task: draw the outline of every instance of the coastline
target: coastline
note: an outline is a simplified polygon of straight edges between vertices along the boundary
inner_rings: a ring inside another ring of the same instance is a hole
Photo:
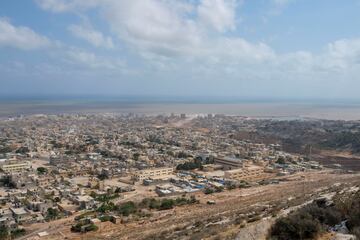
[[[22,115],[50,114],[103,114],[108,113],[123,114],[127,114],[131,113],[143,115],[167,115],[172,113],[177,114],[184,113],[190,115],[200,115],[215,114],[234,115],[255,118],[270,118],[287,120],[292,119],[300,119],[304,120],[309,119],[342,120],[360,120],[360,104],[324,104],[318,103],[314,104],[308,103],[286,102],[254,102],[232,103],[177,103],[169,102],[155,103],[108,101],[28,101],[29,102],[21,101],[7,102],[0,101],[0,118],[14,117]]]

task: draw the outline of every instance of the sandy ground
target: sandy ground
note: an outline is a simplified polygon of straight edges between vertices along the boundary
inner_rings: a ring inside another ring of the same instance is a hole
[[[360,171],[360,156],[354,155],[348,152],[331,151],[325,150],[323,150],[318,153],[312,156],[313,160],[320,162],[323,165],[327,167],[333,167],[335,163],[336,164],[340,164],[342,169],[356,171]]]

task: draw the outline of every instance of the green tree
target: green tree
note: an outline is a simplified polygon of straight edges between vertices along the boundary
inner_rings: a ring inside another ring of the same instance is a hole
[[[137,207],[134,202],[130,201],[129,202],[123,203],[123,204],[119,206],[119,213],[125,216],[129,216],[131,214],[135,213],[137,211]]]
[[[151,209],[158,209],[160,206],[159,200],[158,202],[157,200],[153,198],[150,200],[149,207]]]
[[[18,228],[14,230],[11,232],[11,236],[13,240],[14,239],[23,235],[27,232],[26,231],[25,229],[20,229]]]
[[[59,217],[59,213],[58,209],[54,208],[48,208],[47,213],[47,218],[52,220],[57,219],[58,215]]]
[[[214,193],[214,190],[210,188],[205,188],[204,193],[206,194],[210,194]]]
[[[103,213],[115,210],[117,208],[113,202],[106,202],[108,203],[104,203],[96,210],[99,212]]]
[[[43,175],[43,174],[47,173],[47,169],[43,167],[39,167],[38,166],[37,171],[39,175]]]
[[[134,153],[133,155],[133,159],[136,161],[139,159],[140,155],[139,153]]]
[[[1,226],[0,229],[0,240],[4,239],[8,239],[9,235],[9,229],[5,226]]]
[[[160,210],[165,210],[173,208],[173,207],[175,204],[174,200],[172,199],[163,199],[160,205],[160,209],[159,207]]]
[[[282,156],[278,157],[278,158],[276,162],[276,163],[281,164],[285,164],[285,158]]]

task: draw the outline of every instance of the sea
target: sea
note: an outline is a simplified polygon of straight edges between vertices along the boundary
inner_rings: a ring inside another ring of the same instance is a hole
[[[338,120],[360,120],[360,101],[348,100],[302,100],[270,99],[241,99],[219,98],[167,98],[145,97],[46,97],[0,98],[0,118],[4,118],[15,117],[25,115],[48,114],[101,114],[108,113],[127,114],[160,115],[179,114],[184,113],[190,116],[200,115],[215,114],[233,115],[253,118],[294,119],[315,119]]]

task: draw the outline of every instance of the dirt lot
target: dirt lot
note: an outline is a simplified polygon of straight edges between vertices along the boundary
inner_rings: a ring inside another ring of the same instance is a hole
[[[357,156],[347,152],[330,151],[326,151],[322,150],[312,156],[312,160],[318,161],[319,162],[326,167],[333,167],[335,163],[336,164],[340,164],[342,169],[347,170],[360,171],[360,156]]]
[[[75,234],[70,232],[69,226],[62,226],[60,223],[54,230],[50,231],[51,235],[48,239],[64,239],[64,235],[69,239],[183,239],[233,239],[248,228],[243,228],[233,223],[239,215],[253,211],[262,206],[272,206],[270,207],[284,206],[287,208],[301,204],[304,202],[317,197],[322,193],[326,193],[332,191],[336,188],[341,188],[345,185],[349,185],[360,184],[360,174],[334,174],[327,171],[322,172],[315,172],[303,173],[300,175],[305,175],[305,179],[293,181],[285,181],[278,184],[254,187],[246,189],[238,189],[210,195],[205,195],[201,193],[196,196],[200,201],[200,204],[178,207],[170,210],[155,212],[153,216],[149,218],[125,224],[100,223],[98,231],[86,234]],[[207,205],[206,201],[210,199],[216,201],[216,205]]]

